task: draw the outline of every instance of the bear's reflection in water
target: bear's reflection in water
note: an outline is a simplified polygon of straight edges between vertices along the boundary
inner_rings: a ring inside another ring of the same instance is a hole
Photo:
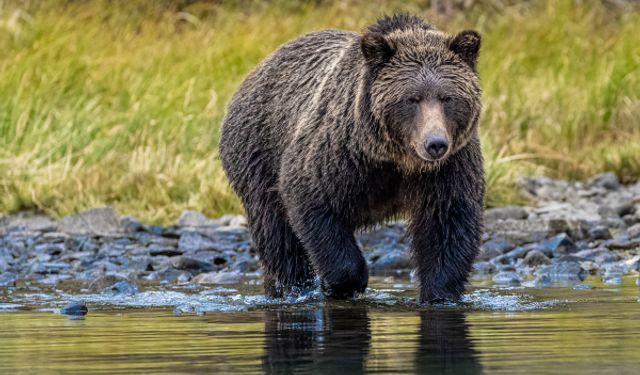
[[[464,312],[445,309],[436,309],[438,310],[424,311],[420,312],[420,332],[418,346],[415,357],[416,373],[425,374],[476,374],[482,372],[482,368],[477,359],[475,350],[469,337],[467,324]]]
[[[263,359],[263,370],[267,373],[306,373],[355,374],[378,370],[375,365],[365,366],[371,345],[372,337],[367,307],[361,306],[338,307],[328,304],[323,307],[302,310],[294,309],[271,310],[265,311],[265,353]],[[384,348],[397,363],[401,363],[405,371],[407,365],[414,361],[416,373],[453,374],[480,373],[482,369],[478,362],[469,337],[464,312],[448,310],[420,311],[420,327],[415,327],[419,334],[418,341],[409,343],[396,341],[392,334],[379,340],[387,345],[398,345],[398,355],[409,347],[415,346],[413,357],[404,359],[396,357],[393,347]],[[393,371],[393,364],[385,365],[384,371]],[[410,334],[416,331],[404,332]]]

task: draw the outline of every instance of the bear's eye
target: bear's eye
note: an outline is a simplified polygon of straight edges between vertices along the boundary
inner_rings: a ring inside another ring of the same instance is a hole
[[[412,96],[407,99],[409,103],[416,104],[420,102],[421,100],[422,99],[418,96]]]
[[[449,96],[441,96],[440,98],[441,102],[445,103],[449,103],[449,102],[453,101],[453,97]]]

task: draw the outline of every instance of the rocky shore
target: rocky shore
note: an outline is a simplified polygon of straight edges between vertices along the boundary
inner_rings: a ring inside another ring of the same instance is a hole
[[[10,287],[26,283],[30,285],[52,285],[62,289],[67,282],[79,283],[90,293],[117,294],[134,294],[147,285],[236,284],[247,275],[259,284],[259,269],[257,256],[252,246],[244,217],[232,214],[213,220],[193,211],[185,211],[175,225],[166,227],[147,225],[130,216],[119,217],[112,208],[98,208],[56,220],[41,215],[27,214],[0,216],[0,287]],[[540,177],[523,178],[521,184],[524,194],[530,199],[528,205],[494,208],[486,211],[482,251],[475,264],[474,278],[490,280],[500,285],[534,287],[571,286],[590,288],[583,281],[588,275],[596,275],[609,284],[620,284],[622,276],[629,273],[637,273],[640,267],[640,183],[623,187],[614,174],[601,174],[586,182],[569,182]],[[404,223],[400,221],[387,224],[358,236],[373,275],[410,274],[411,265]]]

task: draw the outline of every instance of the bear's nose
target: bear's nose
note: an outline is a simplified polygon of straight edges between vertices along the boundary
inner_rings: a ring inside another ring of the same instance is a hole
[[[425,143],[425,147],[427,152],[434,160],[438,160],[444,156],[448,149],[448,142],[446,138],[440,135],[429,136]]]

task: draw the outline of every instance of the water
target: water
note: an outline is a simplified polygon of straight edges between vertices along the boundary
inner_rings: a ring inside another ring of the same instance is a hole
[[[551,288],[498,288],[476,283],[460,305],[426,308],[415,305],[415,292],[404,280],[372,279],[372,290],[355,301],[325,301],[315,293],[287,302],[270,300],[259,294],[259,286],[246,284],[216,289],[177,289],[169,291],[146,291],[135,296],[112,299],[76,291],[72,293],[25,286],[17,290],[0,289],[0,373],[7,374],[19,372],[143,373],[262,373],[441,373],[454,374],[477,373],[550,373],[637,374],[640,367],[640,290],[633,277],[625,277],[621,285],[605,285],[594,279],[586,279],[595,289]],[[72,300],[86,300],[90,310],[84,320],[71,320],[54,309]]]

